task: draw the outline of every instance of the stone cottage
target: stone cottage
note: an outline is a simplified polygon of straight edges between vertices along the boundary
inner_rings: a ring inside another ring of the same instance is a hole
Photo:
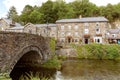
[[[58,20],[56,21],[57,27],[57,37],[58,41],[66,43],[75,43],[79,44],[80,43],[85,44],[94,43],[92,42],[97,43],[106,43],[106,33],[108,32],[106,32],[108,29],[108,20],[104,17],[84,17],[86,18],[70,19],[66,19]]]
[[[116,43],[120,44],[120,29],[109,29],[107,34],[108,42],[111,44]]]
[[[37,28],[37,34],[41,35],[45,37],[51,37],[56,38],[56,24],[49,23],[51,24],[35,24],[35,25]]]
[[[19,27],[22,25],[20,24],[15,22],[10,19],[5,18],[1,18],[0,21],[0,31],[4,31],[9,28],[16,27],[16,26]]]

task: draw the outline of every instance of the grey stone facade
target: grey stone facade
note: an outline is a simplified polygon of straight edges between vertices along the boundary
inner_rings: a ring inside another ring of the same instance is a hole
[[[58,41],[68,43],[73,43],[80,44],[80,43],[85,44],[94,43],[92,42],[99,43],[106,43],[105,38],[106,40],[106,31],[107,31],[109,26],[108,25],[108,20],[106,18],[102,17],[89,17],[89,18],[73,19],[65,19],[56,21],[57,27],[57,37]]]

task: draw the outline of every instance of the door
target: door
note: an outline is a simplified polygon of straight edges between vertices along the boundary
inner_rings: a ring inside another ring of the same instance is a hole
[[[88,44],[88,38],[85,38],[85,44]]]

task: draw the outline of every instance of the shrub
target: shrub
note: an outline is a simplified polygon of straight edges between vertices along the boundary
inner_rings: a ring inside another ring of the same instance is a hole
[[[78,55],[77,57],[81,59],[82,58],[83,58],[87,59],[85,58],[90,59],[120,59],[120,52],[119,48],[120,50],[120,45],[111,45],[97,44],[89,44],[85,45],[80,45],[82,46],[74,45],[70,45],[74,48],[75,48]]]

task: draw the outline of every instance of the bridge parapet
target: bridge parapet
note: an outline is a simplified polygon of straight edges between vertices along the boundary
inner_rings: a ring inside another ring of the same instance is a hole
[[[7,72],[11,71],[19,59],[26,53],[30,51],[37,51],[41,57],[41,61],[42,60],[48,59],[47,58],[50,52],[49,45],[48,45],[49,43],[48,38],[45,38],[41,36],[32,34],[23,33],[7,32],[0,32],[0,72],[9,71]]]

